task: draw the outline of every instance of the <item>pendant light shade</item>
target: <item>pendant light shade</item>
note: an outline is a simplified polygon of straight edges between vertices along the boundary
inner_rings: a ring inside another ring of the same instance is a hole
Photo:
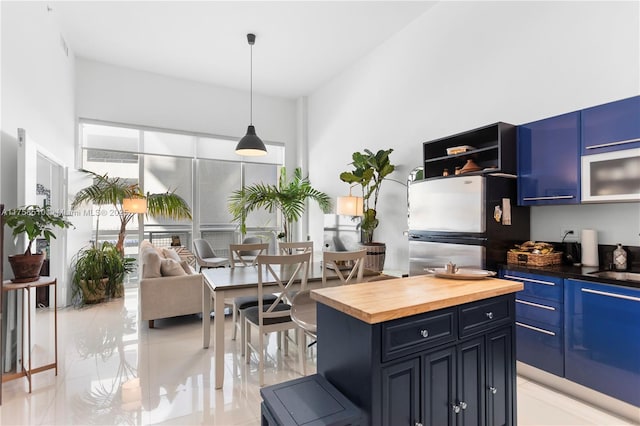
[[[247,156],[257,156],[266,155],[267,151],[265,146],[261,139],[257,135],[254,127],[252,123],[252,48],[255,43],[256,35],[249,33],[251,34],[247,34],[247,40],[251,50],[250,85],[250,123],[248,127],[246,135],[238,142],[235,152],[240,155]]]

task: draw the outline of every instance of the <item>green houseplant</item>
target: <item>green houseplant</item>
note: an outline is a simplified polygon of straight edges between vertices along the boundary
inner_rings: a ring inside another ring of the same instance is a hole
[[[394,149],[380,150],[375,153],[365,148],[364,152],[353,152],[351,165],[355,168],[351,171],[345,171],[340,174],[340,179],[351,186],[361,185],[363,201],[363,215],[360,225],[363,237],[362,243],[367,246],[367,256],[366,267],[375,270],[382,270],[386,249],[385,243],[374,242],[374,232],[380,223],[377,214],[377,204],[382,182],[395,170],[395,166],[391,163],[389,157]]]
[[[45,253],[32,253],[33,242],[39,237],[43,237],[47,242],[56,237],[53,231],[56,227],[62,229],[72,227],[72,223],[65,219],[62,214],[57,214],[51,211],[49,206],[28,205],[6,211],[3,216],[5,224],[12,229],[12,233],[15,238],[25,233],[28,243],[27,248],[23,254],[12,255],[7,257],[15,275],[14,282],[28,282],[37,280],[45,258]]]
[[[125,275],[134,270],[135,258],[123,257],[115,245],[105,241],[101,246],[91,245],[79,251],[72,260],[71,267],[73,271],[72,278],[72,299],[78,303],[98,303],[108,297],[121,297],[122,285]]]
[[[248,213],[259,208],[265,208],[270,212],[279,211],[282,219],[283,230],[277,237],[290,242],[292,237],[290,231],[291,225],[299,220],[305,210],[305,204],[308,199],[316,201],[323,212],[328,213],[331,209],[331,200],[327,194],[313,188],[307,176],[303,177],[301,168],[295,168],[291,182],[287,179],[285,167],[282,166],[278,185],[272,185],[261,183],[254,184],[233,192],[230,196],[228,207],[230,212],[233,216],[233,220],[240,223],[241,234],[246,234],[245,218]]]
[[[71,207],[75,209],[85,203],[91,202],[100,205],[111,205],[120,220],[120,227],[116,247],[120,253],[124,254],[124,242],[127,224],[137,215],[124,210],[123,203],[125,199],[146,198],[147,209],[146,216],[161,217],[179,220],[192,218],[190,207],[183,198],[173,192],[158,193],[145,195],[137,183],[131,183],[120,177],[109,177],[108,174],[102,175],[86,170],[81,170],[93,178],[93,183],[89,186],[80,190],[73,199]]]

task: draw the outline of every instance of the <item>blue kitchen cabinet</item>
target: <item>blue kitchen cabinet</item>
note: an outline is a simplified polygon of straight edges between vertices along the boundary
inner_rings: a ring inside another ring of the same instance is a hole
[[[566,342],[565,365],[565,378],[634,405],[640,407],[640,289],[598,283],[579,280],[565,279]]]
[[[580,111],[557,116],[518,126],[517,137],[518,205],[534,205],[575,204],[580,203],[580,182],[579,178],[580,170],[579,160],[580,146]]]
[[[582,110],[582,155],[586,155],[633,148],[640,148],[640,96],[636,96]]]
[[[501,278],[524,282],[524,289],[516,294],[516,358],[520,361],[561,377],[564,377],[564,293],[563,288],[564,282],[563,278],[514,271],[506,269],[500,273]]]

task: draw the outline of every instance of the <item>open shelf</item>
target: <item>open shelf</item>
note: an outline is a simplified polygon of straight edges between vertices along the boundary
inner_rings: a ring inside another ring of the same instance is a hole
[[[462,168],[469,159],[483,169],[469,174],[498,173],[516,174],[516,129],[514,125],[499,122],[494,124],[443,138],[423,143],[424,179],[442,177],[444,170],[448,170],[449,176],[454,176],[456,167]],[[448,155],[447,149],[459,146],[469,146],[475,148],[464,152]]]

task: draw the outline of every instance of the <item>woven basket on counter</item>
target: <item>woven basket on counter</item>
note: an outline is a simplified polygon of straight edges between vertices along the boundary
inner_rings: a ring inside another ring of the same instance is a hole
[[[535,254],[528,252],[519,252],[507,251],[507,263],[531,266],[544,266],[560,264],[562,261],[562,252],[554,252],[546,254]]]

